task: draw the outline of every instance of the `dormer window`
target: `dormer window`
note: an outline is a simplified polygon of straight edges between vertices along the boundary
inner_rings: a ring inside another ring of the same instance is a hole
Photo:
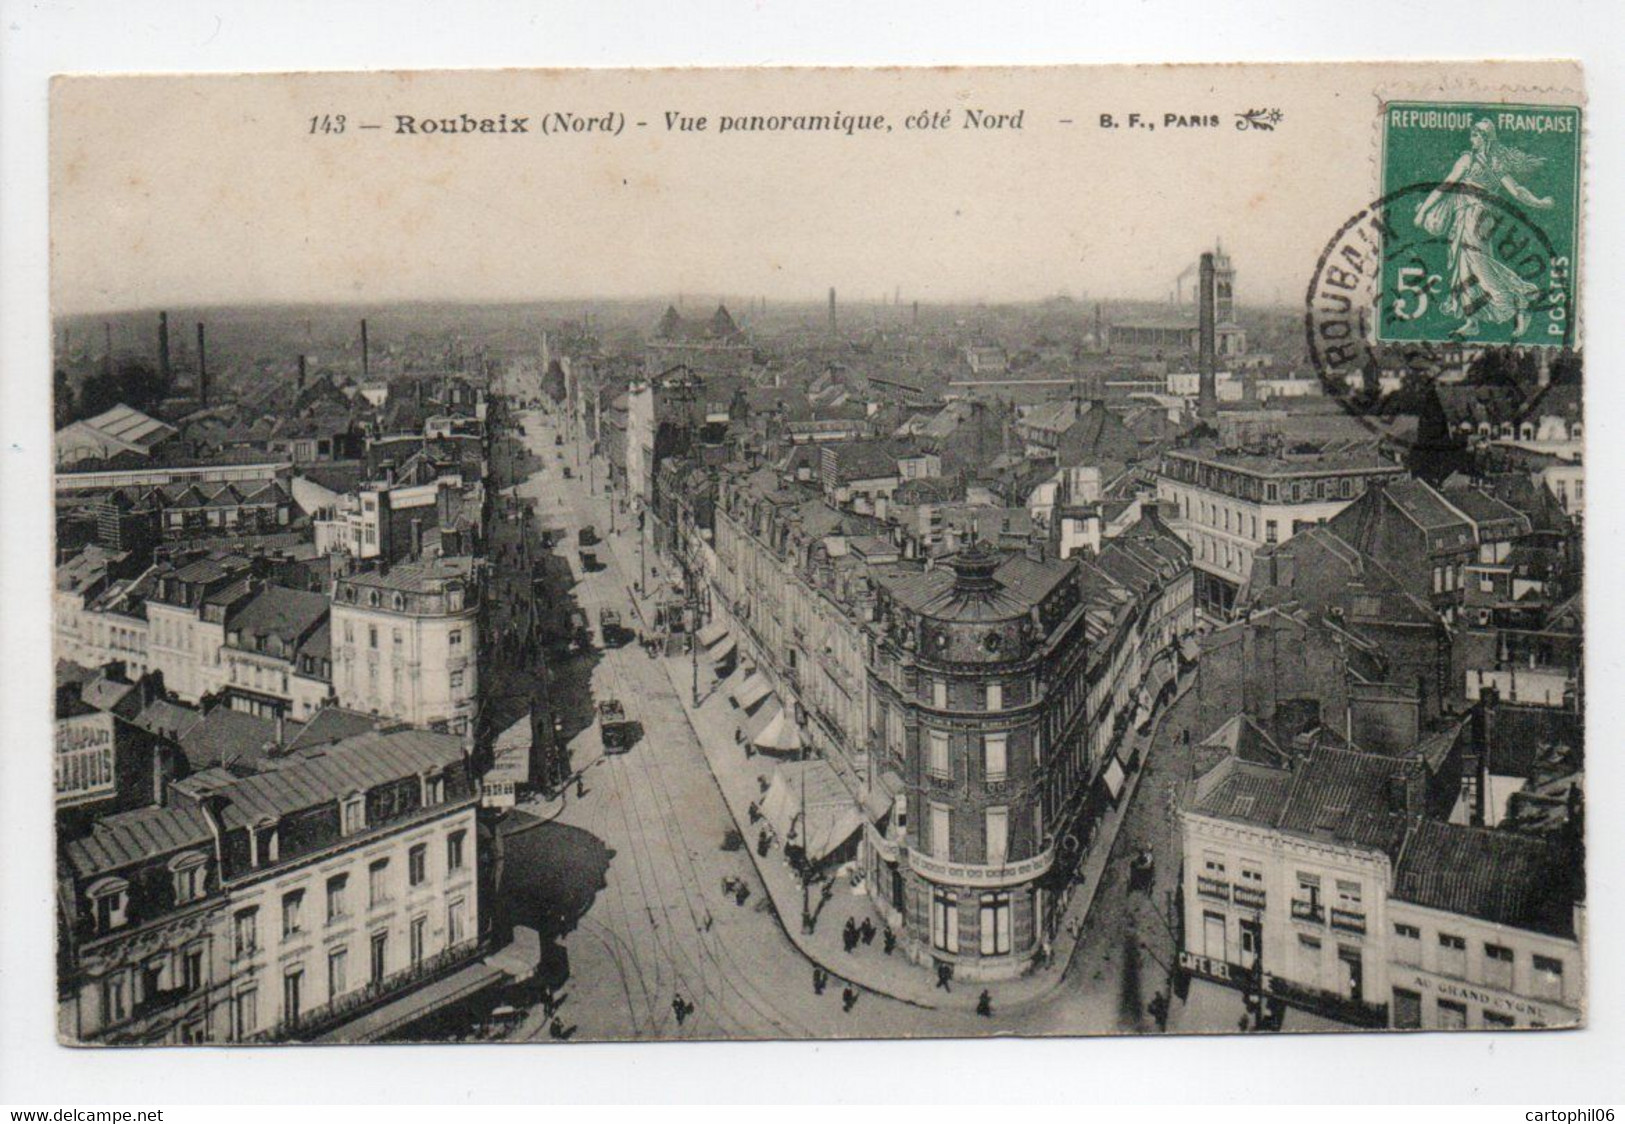
[[[453,586],[448,589],[447,593],[448,603],[448,607],[450,611],[458,611],[462,609],[464,601],[464,596],[462,587],[458,586]]]
[[[393,595],[392,602],[392,606],[395,611],[400,612],[404,611],[405,607],[405,599],[403,593],[397,592]]]
[[[360,793],[346,797],[342,802],[342,833],[347,836],[358,833],[365,829],[365,799]]]
[[[368,597],[368,603],[370,607],[377,608],[381,602],[381,597],[379,591],[375,590],[370,590]]]
[[[445,798],[445,780],[443,775],[424,776],[424,792],[423,801],[425,806],[432,807],[443,803]]]
[[[173,881],[175,901],[177,905],[189,903],[204,896],[206,880],[206,859],[201,853],[189,852],[175,857],[169,864]]]
[[[93,907],[97,932],[104,933],[122,927],[128,921],[128,883],[120,878],[110,877],[93,884],[87,891]]]

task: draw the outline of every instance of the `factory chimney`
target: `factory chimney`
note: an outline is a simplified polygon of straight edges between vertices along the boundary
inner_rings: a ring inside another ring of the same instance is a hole
[[[829,329],[832,335],[837,334],[838,330],[836,295],[836,290],[833,286],[829,288],[828,299],[828,307]]]
[[[1200,257],[1199,280],[1199,384],[1198,415],[1209,420],[1217,413],[1216,368],[1216,339],[1215,322],[1216,302],[1214,253],[1204,252]]]
[[[303,354],[299,354],[298,361],[297,390],[302,392],[306,385],[307,367],[307,357]]]
[[[1105,351],[1105,340],[1103,330],[1103,316],[1101,303],[1097,301],[1094,307],[1094,342],[1096,351]]]
[[[912,305],[911,322],[912,326],[918,328],[919,301],[915,300]]]
[[[104,322],[105,342],[104,374],[111,379],[114,369],[113,340],[111,322]]]
[[[198,397],[201,405],[208,406],[209,397],[208,372],[207,367],[205,333],[205,326],[203,322],[198,322],[196,326],[197,332],[198,362]]]
[[[159,315],[159,371],[163,385],[167,387],[171,378],[171,362],[167,312],[161,311]]]
[[[367,382],[369,377],[370,362],[367,319],[363,318],[360,323],[362,356],[362,381]]]

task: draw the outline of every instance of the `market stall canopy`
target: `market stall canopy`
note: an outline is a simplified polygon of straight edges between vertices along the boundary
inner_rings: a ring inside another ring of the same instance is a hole
[[[782,715],[782,709],[775,700],[761,707],[755,714],[747,717],[741,725],[741,729],[744,740],[754,745],[758,736],[762,733]]]
[[[803,845],[809,860],[815,862],[840,848],[861,828],[863,820],[857,804],[832,767],[821,759],[786,763],[777,767],[762,805],[763,814],[783,839],[790,843]],[[806,817],[805,834],[801,829],[800,819],[804,806]]]
[[[709,658],[719,663],[725,660],[736,651],[736,643],[732,636],[726,635],[721,640],[708,650]]]
[[[792,752],[802,749],[802,741],[798,730],[792,721],[780,707],[772,720],[753,738],[753,744],[760,750],[779,753]]]
[[[763,675],[753,674],[736,689],[731,698],[740,709],[751,711],[772,695],[772,687]]]
[[[696,635],[701,645],[708,648],[729,635],[725,623],[718,621],[713,621],[700,629]]]

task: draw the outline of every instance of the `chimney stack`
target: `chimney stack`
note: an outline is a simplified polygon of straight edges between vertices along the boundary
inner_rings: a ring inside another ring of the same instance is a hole
[[[201,321],[196,324],[197,334],[198,358],[198,396],[201,405],[207,406],[209,399],[208,373],[206,356],[205,325]]]
[[[170,347],[167,312],[162,310],[159,315],[159,371],[163,384],[167,387],[171,378],[171,370]]]
[[[1094,339],[1096,350],[1102,352],[1105,348],[1105,340],[1103,330],[1103,316],[1101,303],[1097,301],[1094,307]]]
[[[915,300],[912,305],[911,322],[913,327],[918,327],[919,302]]]
[[[368,322],[363,317],[360,323],[362,356],[362,377],[363,383],[369,379],[370,362],[368,332]]]
[[[1215,267],[1213,252],[1204,252],[1200,257],[1199,280],[1199,386],[1198,413],[1202,418],[1211,419],[1217,412],[1216,382]]]
[[[298,357],[297,389],[302,392],[306,385],[307,369],[307,356],[301,353]]]
[[[828,293],[828,307],[829,329],[832,335],[836,334],[838,330],[836,289],[832,286]]]
[[[104,374],[111,379],[114,369],[112,326],[110,322],[104,322],[105,344]]]

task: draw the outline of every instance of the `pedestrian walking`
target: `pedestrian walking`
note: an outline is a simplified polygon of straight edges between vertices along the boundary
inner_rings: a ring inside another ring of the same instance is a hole
[[[819,996],[823,995],[828,981],[828,974],[823,968],[815,966],[812,974],[814,994]]]
[[[992,1015],[992,1008],[990,992],[985,988],[979,996],[976,1008],[976,1015],[990,1019]]]
[[[844,1013],[850,1013],[855,1006],[858,1000],[859,994],[854,988],[848,986],[843,989],[842,998],[842,1008]]]
[[[952,978],[952,965],[944,961],[937,961],[936,968],[936,988],[951,993],[950,982]]]
[[[859,928],[861,940],[864,945],[871,945],[877,932],[877,931],[870,918],[865,917]]]
[[[852,918],[848,916],[842,934],[843,946],[846,953],[852,953],[860,940],[858,927]]]
[[[896,945],[896,934],[888,923],[884,928],[882,935],[883,946],[883,950],[886,955],[891,955],[895,949]]]
[[[767,856],[771,848],[771,844],[767,830],[764,827],[759,833],[757,848],[757,852],[759,856],[763,857]]]
[[[561,1019],[553,1017],[549,1025],[549,1033],[550,1037],[556,1040],[563,1040],[567,1038],[567,1035]]]
[[[584,783],[584,774],[578,774],[576,778],[576,792],[577,798],[584,798],[586,791]]]
[[[686,1002],[680,994],[674,994],[671,1005],[678,1025],[682,1026],[693,1008]]]
[[[743,907],[751,892],[748,885],[741,881],[737,885],[734,892],[734,896],[737,906]]]
[[[756,802],[752,801],[748,805],[747,811],[750,824],[754,824],[761,820],[762,815]]]

